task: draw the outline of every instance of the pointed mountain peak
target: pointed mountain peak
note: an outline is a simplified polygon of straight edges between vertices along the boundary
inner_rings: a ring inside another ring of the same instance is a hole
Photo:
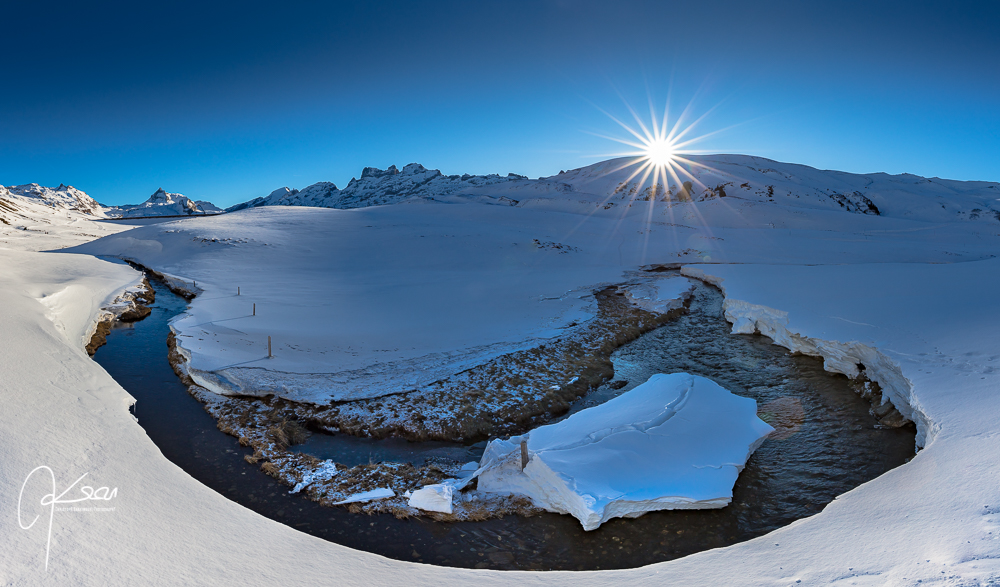
[[[291,189],[286,186],[277,189],[273,191],[266,197],[269,198],[279,198],[283,196],[296,194],[299,190],[295,189]]]
[[[402,174],[407,175],[426,173],[428,170],[422,165],[418,163],[412,163],[405,166],[402,170]]]

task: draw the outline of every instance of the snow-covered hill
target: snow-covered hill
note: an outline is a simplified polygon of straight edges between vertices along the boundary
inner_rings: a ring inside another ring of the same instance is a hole
[[[678,176],[656,182],[636,172],[633,159],[616,159],[534,180],[518,175],[446,176],[417,164],[406,165],[402,170],[365,168],[360,180],[354,179],[341,191],[333,183],[321,182],[300,190],[283,187],[266,196],[231,207],[228,211],[271,205],[355,208],[396,203],[410,198],[485,197],[499,203],[516,204],[530,199],[533,206],[547,206],[546,200],[569,200],[608,207],[636,205],[636,201],[703,201],[715,198],[780,206],[793,209],[817,209],[937,222],[959,220],[1000,222],[1000,183],[925,178],[911,174],[891,175],[883,173],[859,174],[824,170],[745,155],[689,156],[694,165],[682,165]]]
[[[764,158],[741,155],[688,156],[695,165],[683,165],[681,173],[665,182],[642,181],[642,175],[629,179],[635,170],[628,159],[615,159],[538,180],[540,191],[587,193],[607,198],[612,203],[655,200],[663,201],[691,199],[697,201],[719,198],[740,199],[795,208],[838,210],[853,213],[938,222],[961,220],[987,220],[1000,223],[1000,184],[992,182],[946,180],[906,174],[894,175],[883,173],[859,174],[817,169],[804,165],[783,163]]]
[[[444,175],[438,170],[430,170],[419,164],[413,162],[399,170],[394,165],[383,171],[373,167],[364,167],[360,179],[353,178],[342,191],[331,182],[320,182],[300,190],[281,187],[265,197],[255,199],[230,207],[227,212],[262,206],[283,205],[309,206],[345,209],[390,204],[414,197],[430,197],[447,195],[465,190],[507,182],[521,182],[528,178],[514,174],[501,175]]]
[[[107,216],[115,218],[131,218],[165,216],[174,216],[219,213],[223,211],[208,201],[195,201],[179,193],[168,193],[161,187],[143,203],[136,205],[127,205],[107,208]]]

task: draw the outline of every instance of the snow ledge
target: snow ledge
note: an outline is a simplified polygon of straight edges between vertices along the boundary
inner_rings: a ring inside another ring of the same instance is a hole
[[[724,296],[723,309],[725,318],[733,325],[732,334],[761,334],[771,339],[774,343],[801,354],[823,358],[825,370],[857,379],[863,369],[865,377],[881,386],[883,401],[891,401],[898,411],[917,426],[916,448],[921,449],[933,439],[939,427],[927,417],[914,393],[911,381],[903,375],[901,366],[874,347],[855,341],[844,342],[824,340],[801,335],[789,329],[788,313],[761,305],[730,298],[723,284],[724,279],[707,273],[699,267],[685,266],[681,268],[681,275],[699,280],[719,288]]]

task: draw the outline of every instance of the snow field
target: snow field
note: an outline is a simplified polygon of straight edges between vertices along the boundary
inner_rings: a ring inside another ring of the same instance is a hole
[[[115,513],[87,515],[56,512],[49,570],[44,571],[45,532],[12,527],[0,535],[0,575],[8,584],[194,584],[339,581],[375,584],[466,582],[482,584],[796,584],[979,584],[1000,578],[997,436],[1000,267],[995,259],[998,229],[981,202],[992,185],[897,176],[869,177],[726,159],[715,164],[751,186],[693,204],[627,203],[628,187],[616,194],[579,183],[621,182],[593,166],[550,184],[504,182],[481,194],[454,194],[432,201],[345,212],[274,209],[138,228],[128,237],[95,242],[79,251],[126,256],[193,282],[202,290],[179,334],[188,334],[193,366],[210,371],[229,365],[241,339],[246,360],[260,360],[263,335],[276,335],[278,354],[268,367],[288,373],[319,374],[371,369],[405,381],[401,360],[434,366],[426,354],[406,353],[428,341],[453,369],[465,350],[490,341],[510,346],[587,316],[586,288],[620,281],[624,272],[649,264],[694,264],[724,288],[737,331],[769,331],[791,348],[823,354],[831,367],[846,372],[859,361],[897,407],[915,416],[924,447],[911,462],[839,497],[818,514],[755,540],[636,570],[586,573],[508,573],[454,569],[396,562],[323,542],[243,509],[195,482],[161,455],[126,411],[132,399],[84,354],[80,343],[103,307],[140,278],[131,268],[90,258],[0,250],[0,332],[2,463],[0,510],[12,521],[23,477],[41,464],[51,467],[62,487],[86,472],[89,483],[119,487]],[[37,241],[6,239],[0,247],[55,248],[89,239],[46,227]],[[860,190],[883,214],[850,213],[825,191],[849,195]],[[308,333],[326,331],[367,345],[323,348]],[[40,300],[71,287],[89,303],[45,306]],[[268,323],[241,319],[252,295]],[[478,328],[478,321],[512,325],[509,330]],[[426,340],[397,338],[395,330],[420,333]],[[515,242],[542,254],[541,261],[512,246]],[[502,197],[519,200],[518,206],[486,204]],[[309,396],[308,386],[292,386],[287,393]],[[532,241],[563,244],[561,249],[536,247]],[[769,197],[763,179],[772,177],[775,189]],[[249,299],[234,300],[237,285]]]

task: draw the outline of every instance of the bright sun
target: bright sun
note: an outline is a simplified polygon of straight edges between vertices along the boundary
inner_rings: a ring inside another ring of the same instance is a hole
[[[636,123],[635,128],[606,112],[604,113],[631,135],[628,139],[597,134],[602,137],[626,145],[634,150],[608,154],[612,156],[629,158],[619,169],[635,166],[634,172],[623,183],[628,183],[638,178],[639,189],[661,190],[669,192],[688,181],[698,183],[697,178],[691,173],[691,168],[706,166],[686,156],[694,153],[689,147],[707,136],[693,137],[689,136],[706,114],[689,124],[686,120],[691,107],[687,107],[681,115],[668,124],[668,107],[664,108],[663,115],[658,117],[650,100],[650,117],[648,121],[642,119],[631,106],[625,104]]]
[[[673,146],[670,142],[662,138],[647,142],[644,146],[645,156],[649,163],[657,167],[665,167],[671,163],[674,155]]]

